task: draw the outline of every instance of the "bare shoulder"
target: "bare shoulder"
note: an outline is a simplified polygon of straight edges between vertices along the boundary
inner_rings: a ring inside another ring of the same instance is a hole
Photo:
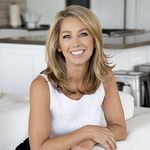
[[[120,103],[120,99],[118,91],[118,88],[116,82],[115,76],[112,70],[111,69],[108,73],[107,79],[105,83],[104,84],[105,95],[104,104],[107,104],[107,106],[111,105],[110,106],[116,103]]]
[[[114,73],[111,69],[108,71],[108,76],[107,74],[108,81],[114,79]]]
[[[31,84],[31,88],[48,88],[48,86],[47,81],[41,76],[39,76],[33,80]]]
[[[31,102],[35,101],[38,102],[36,101],[41,101],[49,103],[50,94],[48,84],[46,80],[41,76],[39,76],[33,80],[31,84],[30,91],[30,101],[33,101]]]
[[[47,81],[41,76],[39,76],[33,80],[31,84],[30,91],[30,102],[29,121],[29,130],[30,146],[36,147],[36,148],[30,148],[33,149],[42,149],[40,147],[38,148],[37,147],[37,146],[49,137],[51,129],[51,118],[50,113],[51,115],[50,108],[50,96],[49,87]]]
[[[106,76],[106,80],[104,84],[105,89],[109,87],[115,86],[116,82],[115,76],[113,71],[111,69],[108,71],[108,75]]]

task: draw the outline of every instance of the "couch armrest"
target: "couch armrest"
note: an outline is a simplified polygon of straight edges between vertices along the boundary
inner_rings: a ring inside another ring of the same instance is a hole
[[[28,131],[28,124],[29,106],[29,102],[27,101],[20,101],[20,102],[9,104],[4,105],[0,105],[0,149],[3,150],[12,150],[10,149],[14,150],[18,144],[22,142],[27,137]]]
[[[127,139],[124,141],[117,142],[118,148],[118,150],[145,150],[149,148],[150,146],[149,138],[150,136],[150,108],[135,107],[135,110],[134,117],[127,120],[127,128],[128,132]],[[127,146],[128,144],[129,148],[125,146]],[[126,143],[127,141],[127,145]]]
[[[122,141],[117,141],[117,145],[118,149],[116,150],[147,150],[150,146],[149,138],[150,136],[150,108],[139,107],[135,107],[134,113],[134,117],[131,118],[126,120],[128,133],[126,140]],[[100,145],[96,145],[93,150],[104,150]]]

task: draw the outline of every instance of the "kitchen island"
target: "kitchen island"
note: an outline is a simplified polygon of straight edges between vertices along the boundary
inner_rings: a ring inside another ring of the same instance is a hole
[[[2,92],[17,94],[24,95],[28,95],[29,91],[29,87],[31,82],[42,70],[46,68],[45,55],[45,46],[47,35],[41,34],[43,35],[33,36],[18,37],[10,38],[1,38],[0,41],[0,88]],[[126,36],[103,36],[104,50],[110,56],[109,60],[112,64],[116,64],[114,70],[122,69],[127,70],[132,70],[135,65],[150,62],[150,32],[146,32],[141,34]]]

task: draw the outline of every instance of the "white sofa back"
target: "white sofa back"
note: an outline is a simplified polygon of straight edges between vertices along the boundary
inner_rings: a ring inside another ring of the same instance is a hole
[[[122,92],[119,91],[119,93],[120,97],[124,112],[125,118],[126,120],[132,118],[134,115],[134,100],[133,96],[128,93]]]
[[[15,150],[16,146],[20,143],[24,141],[24,140],[28,135],[28,124],[29,106],[29,101],[22,99],[22,97],[18,98],[20,97],[14,99],[14,97],[10,98],[10,96],[7,97],[9,98],[0,99],[0,150]]]

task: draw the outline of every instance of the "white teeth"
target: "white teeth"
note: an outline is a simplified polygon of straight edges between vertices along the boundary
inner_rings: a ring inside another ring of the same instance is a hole
[[[77,56],[75,55],[79,55],[83,53],[84,51],[85,50],[80,50],[78,51],[72,51],[71,54]]]

